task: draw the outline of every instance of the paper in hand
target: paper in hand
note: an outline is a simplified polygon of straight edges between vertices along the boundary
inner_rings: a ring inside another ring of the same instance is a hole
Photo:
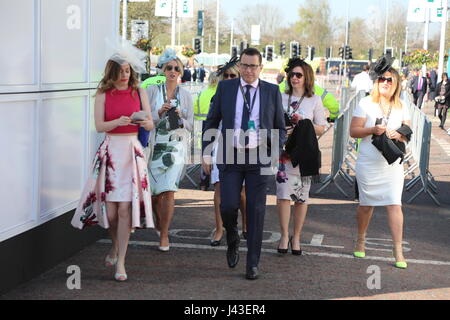
[[[134,121],[142,121],[146,120],[148,115],[147,112],[143,111],[138,111],[140,112],[134,112],[131,116],[131,120]]]

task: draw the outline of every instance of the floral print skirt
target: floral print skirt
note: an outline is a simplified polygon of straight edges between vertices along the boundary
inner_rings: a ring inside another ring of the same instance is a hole
[[[297,203],[308,203],[309,199],[309,194],[311,186],[311,177],[301,177],[299,167],[293,167],[291,161],[287,158],[283,163],[283,172],[279,172],[277,176],[277,180],[276,184],[277,192],[276,192],[278,200],[289,200],[293,201]]]
[[[86,226],[99,225],[104,228],[109,228],[106,207],[106,202],[131,202],[132,228],[154,228],[152,212],[149,178],[147,170],[147,161],[143,153],[143,149],[136,136],[118,135],[107,135],[97,151],[90,174],[71,224],[76,228],[82,229]]]

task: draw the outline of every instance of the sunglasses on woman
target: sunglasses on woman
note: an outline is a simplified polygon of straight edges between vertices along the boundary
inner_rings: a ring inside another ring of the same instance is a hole
[[[384,83],[386,81],[390,84],[392,84],[393,80],[393,78],[391,77],[379,77],[378,80],[379,83]]]
[[[176,66],[174,67],[169,65],[169,67],[168,65],[165,69],[165,71],[172,71],[173,69],[177,72],[180,72],[181,71],[180,67]]]
[[[294,76],[298,78],[299,79],[301,79],[303,76],[303,74],[299,72],[291,72],[289,73],[291,78],[295,77]]]
[[[224,79],[233,79],[237,77],[237,75],[232,73],[224,73],[223,76]]]

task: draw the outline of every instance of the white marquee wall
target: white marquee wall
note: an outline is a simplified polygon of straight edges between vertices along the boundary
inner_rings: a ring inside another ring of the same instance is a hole
[[[0,242],[40,225],[75,208],[93,156],[102,137],[95,132],[93,121],[93,95],[101,77],[108,53],[103,39],[117,37],[119,28],[119,0],[15,0],[11,1],[0,1],[0,68],[1,72],[0,83]]]

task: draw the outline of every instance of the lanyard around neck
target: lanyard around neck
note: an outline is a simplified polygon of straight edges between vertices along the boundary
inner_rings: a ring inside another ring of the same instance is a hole
[[[251,107],[250,104],[247,100],[243,89],[242,84],[239,85],[244,101],[244,104],[247,109],[248,109],[249,113],[249,115],[251,115],[256,101],[256,95],[259,89],[259,83],[253,96]],[[248,90],[250,90],[249,88]]]
[[[167,87],[164,83],[162,86],[162,90],[164,103],[170,103],[170,101],[168,101],[167,91]],[[179,104],[179,100],[180,102],[179,95],[179,87],[177,86],[175,90],[174,97],[176,98],[177,102],[177,107]]]

